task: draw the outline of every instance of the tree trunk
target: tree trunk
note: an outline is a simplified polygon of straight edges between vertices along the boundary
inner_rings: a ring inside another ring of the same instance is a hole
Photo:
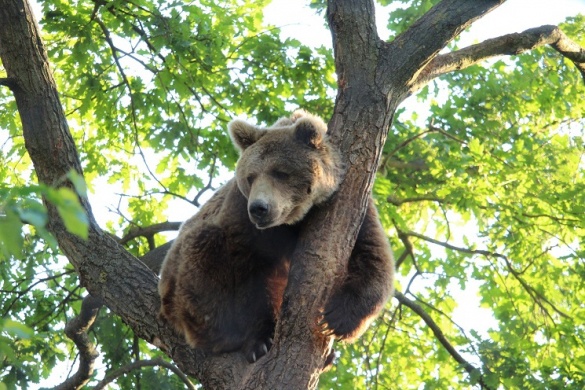
[[[391,43],[381,42],[376,33],[373,2],[369,0],[329,0],[327,15],[332,32],[339,89],[329,129],[345,160],[346,176],[338,193],[328,206],[316,213],[302,233],[294,255],[280,321],[277,325],[273,349],[254,365],[248,365],[239,353],[206,359],[199,351],[191,349],[162,321],[155,316],[159,308],[156,275],[97,227],[86,199],[81,199],[90,220],[89,238],[84,240],[68,232],[53,205],[46,203],[49,213],[49,230],[55,235],[63,252],[75,267],[84,286],[124,320],[140,337],[162,348],[185,372],[198,378],[205,387],[212,389],[295,389],[316,388],[330,341],[317,331],[318,316],[338,278],[342,275],[362,221],[384,142],[396,108],[408,94],[418,75],[443,47],[474,20],[501,4],[505,0],[444,0]],[[71,170],[82,171],[75,145],[68,128],[38,29],[26,0],[0,0],[0,56],[9,77],[3,84],[9,85],[14,93],[22,122],[26,146],[40,182],[55,186],[72,185],[64,177]]]

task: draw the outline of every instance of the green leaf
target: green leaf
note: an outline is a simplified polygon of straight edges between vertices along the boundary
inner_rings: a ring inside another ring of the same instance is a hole
[[[483,148],[481,144],[480,143],[479,139],[475,138],[473,138],[468,144],[469,149],[471,153],[476,155],[481,156],[483,153]]]
[[[6,257],[10,256],[19,257],[22,255],[23,244],[22,229],[22,224],[18,215],[12,208],[3,209],[5,210],[0,209],[0,248],[2,256]]]
[[[34,332],[31,328],[19,322],[10,319],[6,319],[2,321],[2,331],[7,333],[10,335],[15,336],[19,338],[26,339],[30,338]]]
[[[67,175],[67,177],[73,184],[76,191],[79,195],[80,196],[86,198],[87,196],[87,186],[85,180],[82,175],[73,170],[71,170]]]
[[[46,192],[47,197],[57,208],[59,214],[63,221],[67,230],[72,233],[77,235],[82,238],[87,239],[88,235],[88,222],[87,215],[84,210],[79,201],[77,194],[67,187],[61,187],[57,189],[49,188]]]
[[[29,200],[22,203],[18,210],[20,219],[23,221],[33,225],[34,226],[41,229],[45,227],[48,219],[47,212],[45,208],[42,204],[35,200]]]

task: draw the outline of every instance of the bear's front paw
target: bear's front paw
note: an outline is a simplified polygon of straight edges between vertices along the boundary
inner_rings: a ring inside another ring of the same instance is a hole
[[[338,339],[343,340],[352,340],[359,336],[365,327],[367,320],[366,315],[363,315],[364,308],[362,303],[354,296],[349,292],[340,292],[333,295],[327,304],[318,325],[322,334],[329,336],[333,336]]]
[[[272,338],[268,337],[267,338],[263,338],[252,340],[247,341],[243,347],[242,350],[246,359],[249,363],[253,363],[257,361],[261,357],[267,354],[272,346],[273,342]]]

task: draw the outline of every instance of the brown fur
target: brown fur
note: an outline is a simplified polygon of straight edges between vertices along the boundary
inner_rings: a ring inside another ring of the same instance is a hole
[[[289,118],[282,118],[270,128],[258,128],[240,120],[231,122],[229,128],[231,137],[241,153],[235,178],[226,183],[198,213],[184,223],[163,264],[159,286],[161,298],[161,315],[183,334],[191,345],[213,353],[241,350],[251,363],[264,354],[270,347],[288,277],[289,259],[295,247],[302,220],[313,206],[323,203],[337,190],[341,176],[340,160],[336,150],[330,145],[323,120],[298,110]],[[324,311],[323,330],[341,339],[352,340],[358,337],[382,308],[392,291],[393,275],[393,261],[391,251],[371,200],[349,262],[347,277],[330,299]]]

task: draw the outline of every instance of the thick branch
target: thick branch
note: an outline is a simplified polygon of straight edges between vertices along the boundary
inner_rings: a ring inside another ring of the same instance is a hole
[[[172,358],[184,372],[197,377],[209,388],[233,388],[247,367],[242,357],[236,354],[214,358],[205,358],[201,352],[188,347],[183,338],[178,335],[164,322],[156,317],[160,304],[157,288],[158,277],[98,227],[86,197],[81,200],[88,215],[89,231],[87,241],[67,231],[55,207],[50,203],[46,203],[49,217],[48,228],[58,241],[61,249],[80,275],[81,284],[86,287],[91,295],[99,299],[126,322],[138,336],[158,346]],[[0,0],[0,56],[8,77],[15,80],[16,86],[13,90],[22,123],[26,148],[32,160],[39,181],[51,185],[73,185],[63,179],[70,170],[82,172],[78,154],[66,121],[39,31],[29,4],[24,0]]]
[[[549,45],[562,55],[573,62],[581,73],[585,82],[585,50],[564,34],[558,27],[549,25],[529,29],[520,33],[510,34],[487,40],[481,43],[450,53],[439,55],[433,59],[418,77],[411,87],[411,93],[425,85],[434,78],[453,71],[464,69],[479,62],[493,57],[505,55],[516,55],[544,45]]]
[[[489,389],[483,380],[480,370],[463,358],[448,340],[440,328],[428,313],[426,313],[422,307],[415,302],[409,299],[400,292],[399,291],[395,291],[394,297],[402,304],[408,307],[420,317],[432,331],[436,338],[454,359],[471,375],[478,372],[480,375],[478,382],[482,388]]]
[[[393,40],[384,53],[385,61],[392,62],[393,74],[386,76],[397,80],[409,86],[415,83],[421,70],[451,41],[470,25],[505,2],[505,0],[442,0],[405,31]]]
[[[68,322],[65,328],[65,333],[75,344],[79,351],[79,367],[77,372],[62,383],[52,390],[61,390],[80,389],[90,380],[94,370],[94,364],[96,359],[99,355],[88,336],[87,332],[94,322],[103,304],[102,300],[88,295],[83,300],[79,315]]]
[[[374,22],[374,9],[372,0],[329,0],[327,13],[333,36],[333,45],[335,52],[339,89],[334,116],[329,124],[329,132],[338,147],[347,169],[344,181],[335,197],[326,205],[313,211],[305,221],[292,259],[288,284],[284,296],[281,315],[276,327],[274,345],[267,355],[254,364],[252,372],[241,388],[247,389],[271,389],[275,388],[308,389],[315,388],[328,353],[329,339],[321,334],[317,325],[319,316],[333,290],[345,273],[348,258],[356,239],[365,211],[378,162],[392,116],[399,101],[388,99],[388,87],[378,83],[376,70],[381,42],[378,38]]]
[[[373,88],[375,72],[372,71],[377,64],[378,53],[381,43],[378,36],[375,21],[374,3],[370,0],[360,1],[344,0],[328,1],[327,16],[332,34],[336,69],[338,77],[338,84],[341,89],[351,88],[354,93],[359,93],[363,84]]]
[[[148,252],[143,256],[139,259],[156,274],[159,275],[161,267],[165,257],[173,242],[172,240]]]

